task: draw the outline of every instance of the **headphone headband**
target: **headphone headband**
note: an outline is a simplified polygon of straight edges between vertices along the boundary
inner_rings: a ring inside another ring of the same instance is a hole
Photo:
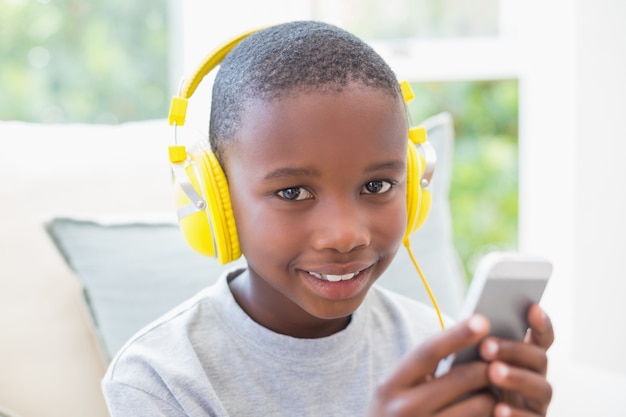
[[[178,96],[172,97],[169,114],[169,125],[183,126],[185,122],[188,100],[193,94],[204,77],[221,62],[230,51],[245,38],[261,29],[255,29],[244,33],[232,39],[218,48],[210,54],[193,74],[189,80],[183,79],[181,85]]]

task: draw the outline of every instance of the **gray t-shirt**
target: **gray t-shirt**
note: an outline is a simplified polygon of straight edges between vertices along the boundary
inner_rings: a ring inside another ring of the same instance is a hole
[[[273,332],[253,321],[238,305],[229,289],[228,278],[239,272],[231,271],[221,277],[215,284],[139,332],[120,351],[112,361],[102,383],[105,396],[112,417],[171,416],[364,416],[374,390],[381,378],[394,369],[401,357],[432,334],[440,330],[434,309],[374,285],[345,329],[331,336],[315,339],[299,339]]]

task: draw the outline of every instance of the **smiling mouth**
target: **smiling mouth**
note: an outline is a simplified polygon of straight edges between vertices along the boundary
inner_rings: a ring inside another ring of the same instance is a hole
[[[359,275],[363,270],[355,272],[341,275],[325,274],[309,271],[308,270],[308,274],[320,280],[333,282],[344,281],[352,279]]]

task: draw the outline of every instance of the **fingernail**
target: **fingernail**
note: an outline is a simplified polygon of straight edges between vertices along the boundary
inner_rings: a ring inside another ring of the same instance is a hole
[[[474,315],[469,319],[468,324],[469,328],[473,331],[477,333],[485,331],[487,329],[488,325],[486,318],[480,315]]]
[[[492,359],[496,357],[498,350],[499,346],[498,345],[494,340],[488,339],[483,344],[483,353],[488,357],[484,359]]]
[[[511,416],[512,412],[511,408],[507,405],[503,404],[499,404],[498,407],[497,417],[507,417]]]
[[[507,366],[503,364],[500,363],[493,365],[496,366],[495,372],[498,377],[502,379],[505,379],[509,374],[509,370]]]

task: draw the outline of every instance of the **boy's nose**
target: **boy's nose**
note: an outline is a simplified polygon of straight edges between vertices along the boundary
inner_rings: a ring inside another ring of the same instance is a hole
[[[317,213],[314,214],[315,219],[313,244],[315,248],[319,250],[330,249],[343,253],[347,253],[358,247],[370,245],[370,233],[367,216],[352,204],[341,203],[335,204],[326,204],[320,207]]]

